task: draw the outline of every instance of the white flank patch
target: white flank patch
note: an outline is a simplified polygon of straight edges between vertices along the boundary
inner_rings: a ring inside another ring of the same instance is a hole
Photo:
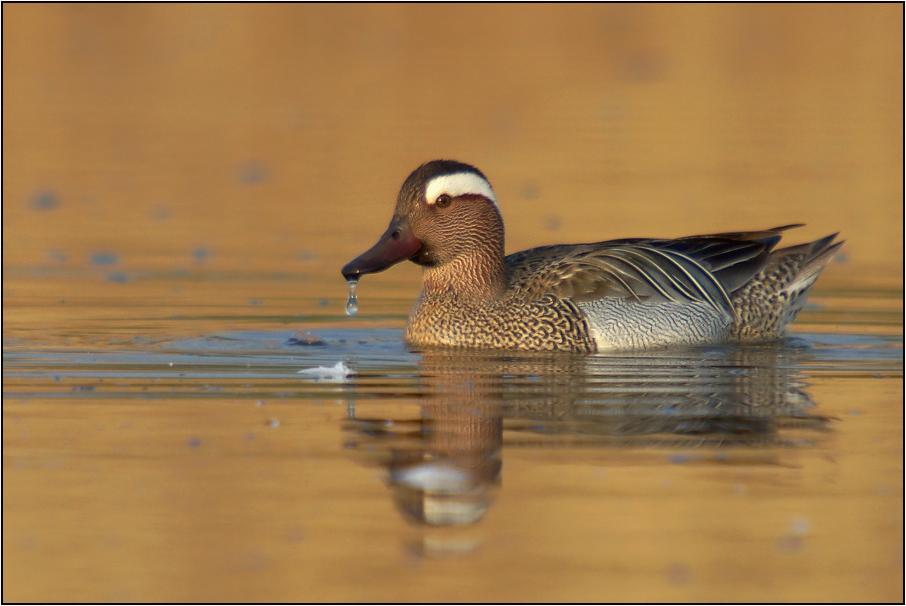
[[[447,194],[454,198],[462,195],[471,194],[481,195],[489,199],[499,211],[497,199],[489,182],[477,174],[470,172],[462,172],[451,174],[442,175],[432,178],[426,185],[426,200],[429,205],[433,205],[441,194]]]

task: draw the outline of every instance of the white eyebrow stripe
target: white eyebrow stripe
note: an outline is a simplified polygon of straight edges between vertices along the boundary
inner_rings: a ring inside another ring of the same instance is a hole
[[[453,197],[469,194],[479,194],[489,199],[499,211],[499,206],[493,190],[487,180],[472,172],[459,172],[459,173],[440,175],[431,179],[426,186],[426,201],[433,205],[438,196],[445,193]]]

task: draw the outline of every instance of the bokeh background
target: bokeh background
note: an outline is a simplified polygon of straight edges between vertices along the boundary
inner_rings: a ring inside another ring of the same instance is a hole
[[[401,181],[421,162],[443,157],[474,163],[488,175],[498,193],[507,225],[507,252],[549,243],[641,236],[664,237],[807,223],[787,237],[791,243],[841,230],[848,244],[819,284],[903,282],[903,8],[901,4],[685,5],[192,5],[8,4],[3,6],[3,268],[117,266],[112,282],[125,283],[149,270],[192,269],[305,272],[310,296],[342,297],[346,290],[338,269],[383,233]],[[384,280],[415,296],[420,270],[411,265],[364,283],[364,296]]]

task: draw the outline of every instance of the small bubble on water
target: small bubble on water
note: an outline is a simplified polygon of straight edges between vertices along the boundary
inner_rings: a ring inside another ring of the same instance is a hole
[[[31,204],[32,208],[40,211],[56,209],[59,205],[59,200],[55,192],[51,191],[45,191],[37,193],[32,199]]]
[[[346,313],[351,316],[356,314],[359,308],[358,304],[356,291],[357,279],[348,279],[349,291],[349,297],[346,306]]]
[[[110,252],[100,252],[92,255],[90,260],[93,265],[100,265],[104,266],[111,265],[115,265],[119,263],[119,258],[117,254]]]
[[[192,255],[194,258],[197,264],[202,264],[207,260],[211,253],[207,248],[199,247],[192,251]]]
[[[811,523],[809,519],[801,516],[792,519],[790,525],[790,534],[796,536],[805,536],[811,531]]]
[[[686,564],[679,562],[674,562],[668,566],[665,572],[669,582],[676,585],[683,585],[688,583],[692,578],[692,573],[690,567]]]

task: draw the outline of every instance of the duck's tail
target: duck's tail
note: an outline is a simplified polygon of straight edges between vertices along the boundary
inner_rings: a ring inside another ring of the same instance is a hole
[[[738,317],[730,327],[732,337],[747,340],[771,339],[783,336],[804,305],[812,286],[828,262],[845,241],[834,242],[836,233],[813,242],[785,248],[773,252],[764,267],[755,277],[732,294],[732,300]]]

